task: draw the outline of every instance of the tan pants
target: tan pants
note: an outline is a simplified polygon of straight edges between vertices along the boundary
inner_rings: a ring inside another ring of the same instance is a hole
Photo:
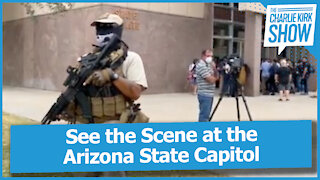
[[[126,172],[124,171],[109,171],[107,172],[76,172],[72,173],[73,177],[126,177]],[[107,121],[103,122],[105,123],[100,123],[103,124],[115,124],[119,123],[119,120],[111,120]],[[85,124],[78,121],[76,121],[76,124]]]

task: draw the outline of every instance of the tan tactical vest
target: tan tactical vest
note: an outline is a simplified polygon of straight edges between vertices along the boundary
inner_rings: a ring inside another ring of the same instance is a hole
[[[132,101],[125,98],[125,96],[120,93],[116,93],[118,94],[113,96],[109,96],[87,97],[90,98],[92,114],[95,123],[105,123],[111,120],[118,120],[122,123],[145,123],[149,121],[149,118],[143,114],[140,110],[133,110],[134,105]],[[87,119],[83,117],[82,109],[78,105],[74,103],[70,103],[66,111],[73,117],[71,121],[75,121],[79,123],[89,123]],[[120,77],[124,77],[123,69],[122,65],[115,70],[115,71]],[[98,53],[97,49],[94,49],[93,53]],[[104,86],[111,86],[112,84],[110,83]]]
[[[121,115],[125,112],[128,107],[129,107],[130,103],[122,94],[119,94],[114,96],[108,97],[87,97],[90,98],[92,114],[95,123],[105,123],[106,121],[115,120],[119,120]],[[76,121],[80,123],[88,123],[88,120],[82,116],[82,112],[81,107],[73,103],[72,107],[70,108],[74,110],[73,114],[75,118]],[[118,76],[124,77],[122,70],[122,66],[121,66],[115,71],[120,75]],[[108,84],[105,86],[109,86],[112,84]]]

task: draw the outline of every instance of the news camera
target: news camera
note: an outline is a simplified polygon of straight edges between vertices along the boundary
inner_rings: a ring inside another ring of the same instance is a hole
[[[224,67],[224,71],[225,69],[226,73],[238,74],[243,66],[244,66],[244,62],[243,59],[236,55],[229,55],[231,56],[224,57],[224,63],[225,61]]]

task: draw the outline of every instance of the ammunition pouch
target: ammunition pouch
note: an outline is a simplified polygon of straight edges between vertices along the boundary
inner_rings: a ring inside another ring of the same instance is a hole
[[[149,122],[149,118],[140,110],[134,112],[129,108],[132,108],[128,104],[123,95],[118,95],[113,97],[90,97],[91,107],[92,111],[92,115],[95,123],[105,123],[112,120],[119,120],[120,123],[145,123]],[[78,123],[87,124],[89,120],[83,117],[83,113],[80,107],[73,102],[69,104],[66,113],[70,118],[64,119],[71,122],[76,121]]]
[[[115,95],[117,96],[109,97],[90,97],[91,107],[92,111],[92,115],[95,123],[103,123],[110,120],[119,120],[122,113],[126,108],[126,101],[123,95]],[[76,121],[78,121],[81,123],[87,123],[88,121],[87,119],[83,118],[81,108],[78,106],[76,106],[76,111],[75,109],[76,115]]]

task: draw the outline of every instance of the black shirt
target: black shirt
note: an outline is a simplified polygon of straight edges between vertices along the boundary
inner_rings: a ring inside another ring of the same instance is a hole
[[[310,72],[310,65],[311,67],[310,63],[306,62],[303,62],[298,65],[298,70],[301,76],[302,74],[303,76],[304,69],[307,68],[307,70],[306,74],[309,74]]]
[[[281,67],[277,70],[276,74],[278,75],[278,79],[280,84],[287,84],[289,83],[289,79],[291,72],[289,68],[287,67]]]

